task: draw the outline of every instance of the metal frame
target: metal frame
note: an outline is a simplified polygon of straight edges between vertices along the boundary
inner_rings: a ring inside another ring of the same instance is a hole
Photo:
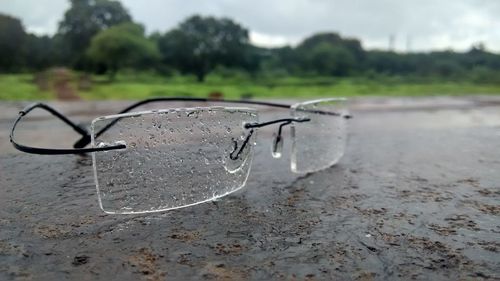
[[[16,149],[30,154],[53,155],[78,154],[101,151],[106,151],[126,148],[126,145],[117,145],[95,148],[82,148],[90,142],[91,137],[87,130],[71,121],[65,116],[46,104],[40,103],[35,103],[24,108],[19,114],[12,127],[10,134],[10,141]],[[14,132],[21,119],[34,109],[38,108],[44,109],[60,119],[65,123],[71,127],[83,137],[74,144],[75,149],[55,149],[32,147],[20,144],[14,140]]]
[[[12,127],[10,134],[10,141],[16,149],[24,152],[33,154],[52,155],[79,154],[94,152],[123,149],[127,146],[123,144],[94,148],[83,148],[91,143],[91,134],[84,128],[71,121],[65,116],[53,108],[43,103],[35,103],[24,108],[19,114]],[[34,147],[23,145],[15,141],[14,134],[16,127],[23,117],[36,108],[44,109],[60,119],[65,123],[71,127],[82,136],[73,146],[73,149],[54,149]],[[205,98],[173,97],[165,97],[163,98],[153,98],[144,100],[133,104],[118,113],[119,114],[127,113],[133,109],[145,104],[156,102],[176,102],[181,101],[198,102],[230,103],[259,105],[272,107],[292,109],[293,105],[269,102],[246,100],[229,100]],[[253,132],[253,129],[263,127],[274,124],[281,123],[279,129],[278,138],[281,138],[281,128],[294,122],[307,122],[311,119],[303,118],[284,118],[261,123],[257,123],[245,124],[245,129],[251,129],[246,140],[239,149],[236,144],[233,152],[230,156],[237,158],[245,146]],[[340,113],[314,110],[305,110],[307,112],[330,115],[348,119],[351,115],[341,115]],[[120,120],[120,118],[116,118],[96,133],[96,137],[100,136]],[[234,157],[232,154],[238,150]]]

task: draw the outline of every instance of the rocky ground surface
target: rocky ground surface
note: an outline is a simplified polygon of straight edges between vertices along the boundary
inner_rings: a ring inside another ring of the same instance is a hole
[[[301,176],[290,172],[289,145],[281,159],[273,159],[270,154],[271,130],[260,132],[252,170],[246,188],[214,202],[158,214],[142,215],[105,215],[98,207],[90,156],[43,156],[18,153],[8,143],[8,133],[15,114],[25,103],[0,103],[0,280],[28,279],[39,280],[162,280],[209,279],[232,280],[321,280],[330,279],[379,280],[414,279],[423,280],[500,279],[500,98],[491,97],[438,98],[360,99],[353,101],[349,141],[346,153],[338,165],[316,173]],[[55,147],[73,142],[76,135],[42,112],[20,126],[19,139],[25,143]],[[53,104],[79,121],[87,122],[96,116],[114,112],[129,102],[61,102]],[[288,113],[264,110],[262,120]]]

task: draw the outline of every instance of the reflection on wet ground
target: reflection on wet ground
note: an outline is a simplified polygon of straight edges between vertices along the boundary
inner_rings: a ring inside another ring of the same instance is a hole
[[[314,174],[297,175],[290,172],[290,140],[285,138],[284,158],[274,159],[270,154],[272,130],[259,133],[257,149],[247,187],[217,201],[160,214],[129,216],[106,215],[100,211],[97,202],[90,158],[79,156],[34,156],[1,151],[0,163],[0,279],[121,279],[125,280],[148,279],[152,280],[175,279],[359,279],[475,279],[500,278],[500,205],[500,150],[498,146],[500,123],[500,105],[478,103],[465,107],[450,98],[452,106],[428,109],[421,107],[405,110],[388,106],[386,111],[376,102],[354,105],[355,118],[350,121],[350,138],[345,156],[338,165]],[[39,132],[51,127],[30,125]],[[261,121],[277,113],[267,112]],[[2,139],[7,125],[1,124]]]

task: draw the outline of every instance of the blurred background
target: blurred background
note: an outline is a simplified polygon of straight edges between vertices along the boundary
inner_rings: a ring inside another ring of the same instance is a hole
[[[346,1],[306,0],[244,1],[216,0],[210,1],[180,0],[122,1],[100,0],[15,0],[0,0],[0,100],[49,99],[73,100],[84,99],[138,99],[156,96],[187,96],[239,98],[303,98],[327,96],[392,95],[406,96],[433,95],[500,94],[500,2],[492,0],[400,1],[394,0],[372,1],[368,0]]]

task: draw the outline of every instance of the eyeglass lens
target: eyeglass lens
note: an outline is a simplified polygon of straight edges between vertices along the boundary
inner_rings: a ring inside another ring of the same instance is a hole
[[[93,153],[93,161],[100,206],[107,213],[138,213],[160,211],[187,206],[211,200],[223,196],[240,188],[245,184],[250,169],[254,145],[246,145],[237,157],[231,157],[235,144],[239,145],[248,137],[251,143],[255,142],[256,132],[249,137],[243,123],[257,122],[257,113],[251,109],[209,108],[199,108],[197,109],[178,109],[105,117],[94,120],[92,127],[93,135],[101,128],[113,120],[118,119],[115,125],[103,134],[93,139],[93,146],[100,146],[120,142],[126,143],[127,149]]]
[[[292,140],[291,168],[293,172],[300,173],[305,173],[317,171],[331,166],[338,162],[343,155],[346,142],[346,119],[341,116],[347,114],[345,99],[326,99],[323,100],[301,103],[294,105],[291,110],[292,117],[301,118],[310,118],[310,122],[299,123],[297,124],[293,123],[291,128]],[[340,114],[340,116],[333,116],[327,113],[333,113],[331,112]]]

